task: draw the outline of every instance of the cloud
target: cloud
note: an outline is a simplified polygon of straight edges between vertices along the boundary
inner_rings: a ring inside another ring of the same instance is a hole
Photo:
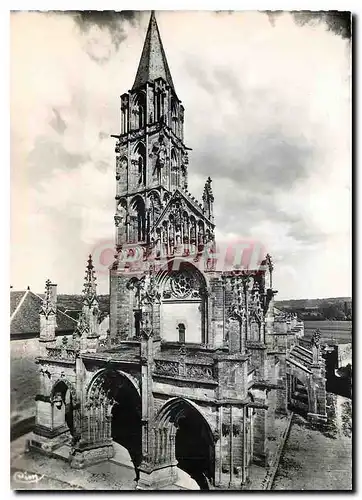
[[[74,20],[79,29],[82,34],[86,34],[88,39],[85,45],[85,50],[91,59],[102,65],[110,59],[113,53],[113,46],[117,52],[120,45],[127,37],[127,24],[131,24],[133,27],[137,25],[140,13],[136,11],[80,11],[73,13],[65,12],[65,15],[69,14],[74,16]],[[109,44],[108,37],[110,37],[111,45]]]
[[[309,24],[324,23],[329,31],[345,39],[350,39],[351,37],[352,19],[351,12],[345,11],[332,11],[325,11],[315,12],[307,11],[293,12],[294,19],[298,25],[303,26],[308,23]]]
[[[335,11],[332,10],[328,11],[292,11],[291,13],[295,21],[298,26],[313,25],[311,26],[323,25],[327,30],[344,39],[351,39],[352,31],[352,17],[351,12],[345,11]],[[275,27],[277,19],[284,14],[283,11],[279,11],[265,11],[272,26]]]
[[[218,238],[250,237],[262,241],[276,261],[276,281],[281,297],[350,295],[350,274],[350,127],[350,45],[344,15],[340,29],[325,12],[315,17],[300,13],[224,12],[183,12],[162,11],[155,13],[177,93],[185,107],[185,143],[190,147],[189,190],[200,199],[206,178],[211,174],[215,199],[214,212]],[[46,277],[57,280],[62,290],[80,292],[86,255],[97,245],[113,245],[115,200],[114,141],[109,135],[119,132],[119,96],[132,87],[149,19],[149,12],[20,12],[11,16],[11,146],[12,206],[12,278],[14,287],[30,286],[41,291]],[[107,275],[99,279],[101,292],[108,292]],[[19,249],[25,250],[33,266],[28,266]]]

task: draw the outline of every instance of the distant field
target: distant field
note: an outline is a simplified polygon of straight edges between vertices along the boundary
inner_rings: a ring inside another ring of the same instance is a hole
[[[352,321],[304,321],[305,333],[305,337],[311,337],[317,328],[321,331],[321,341],[323,342],[348,343],[352,342]]]

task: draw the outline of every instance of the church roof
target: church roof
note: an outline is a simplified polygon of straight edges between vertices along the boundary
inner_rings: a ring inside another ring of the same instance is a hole
[[[41,307],[44,294],[36,294],[30,290],[24,291],[10,291],[10,330],[11,336],[22,335],[32,335],[37,336],[40,332],[40,323],[39,312]],[[82,308],[82,295],[74,295],[58,294],[57,299],[57,323],[56,334],[65,334],[73,331],[76,325],[79,314]],[[98,297],[102,320],[109,312],[109,295],[102,295]]]
[[[162,77],[171,87],[174,91],[174,86],[163,46],[155,17],[154,11],[152,11],[141,57],[140,60],[136,76],[132,89],[133,90],[145,84],[146,82],[155,80],[157,78]]]
[[[11,291],[10,298],[10,305],[11,309],[10,314],[10,332],[11,336],[22,335],[32,335],[37,336],[40,332],[40,320],[39,313],[42,303],[42,297],[29,290],[25,292]],[[59,309],[57,311],[57,324],[56,333],[60,334],[73,331],[76,325],[76,321],[64,312]],[[13,307],[17,301],[17,307]]]

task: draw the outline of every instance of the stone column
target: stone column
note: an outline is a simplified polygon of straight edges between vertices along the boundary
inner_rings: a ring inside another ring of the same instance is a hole
[[[104,398],[94,403],[88,403],[83,406],[80,418],[81,435],[79,440],[73,446],[71,450],[69,459],[73,468],[81,469],[92,464],[108,460],[114,456],[113,442],[110,433],[111,406],[106,398]]]
[[[266,465],[266,413],[264,409],[257,408],[255,409],[254,426],[253,435],[254,433],[254,462],[264,466]]]
[[[279,373],[276,382],[280,387],[277,391],[276,396],[276,412],[280,414],[288,414],[288,404],[290,400],[290,392],[288,395],[288,383],[286,369],[286,358],[284,353],[282,354],[278,354],[279,364]]]
[[[325,379],[324,374],[321,369],[320,364],[311,366],[312,374],[310,381],[309,388],[309,396],[310,400],[309,405],[309,412],[307,416],[310,420],[323,421],[327,421],[326,406],[326,396]]]

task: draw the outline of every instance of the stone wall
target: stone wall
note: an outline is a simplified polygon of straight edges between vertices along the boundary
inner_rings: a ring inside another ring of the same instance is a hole
[[[10,379],[11,383],[11,416],[15,418],[26,418],[35,415],[36,406],[34,397],[39,393],[39,375],[38,368],[35,362],[40,353],[38,336],[28,339],[11,339],[10,344],[10,356],[11,360],[10,369],[11,375]]]
[[[163,302],[161,308],[161,326],[162,338],[168,341],[179,341],[179,332],[177,328],[180,323],[185,324],[185,341],[188,342],[201,344],[202,340],[201,301],[173,301],[171,302]]]
[[[19,415],[24,418],[30,416],[35,415],[35,395],[37,394],[39,385],[39,379],[37,367],[35,363],[36,358],[39,354],[39,342],[37,337],[28,339],[11,340],[10,345],[11,369],[11,416]]]

